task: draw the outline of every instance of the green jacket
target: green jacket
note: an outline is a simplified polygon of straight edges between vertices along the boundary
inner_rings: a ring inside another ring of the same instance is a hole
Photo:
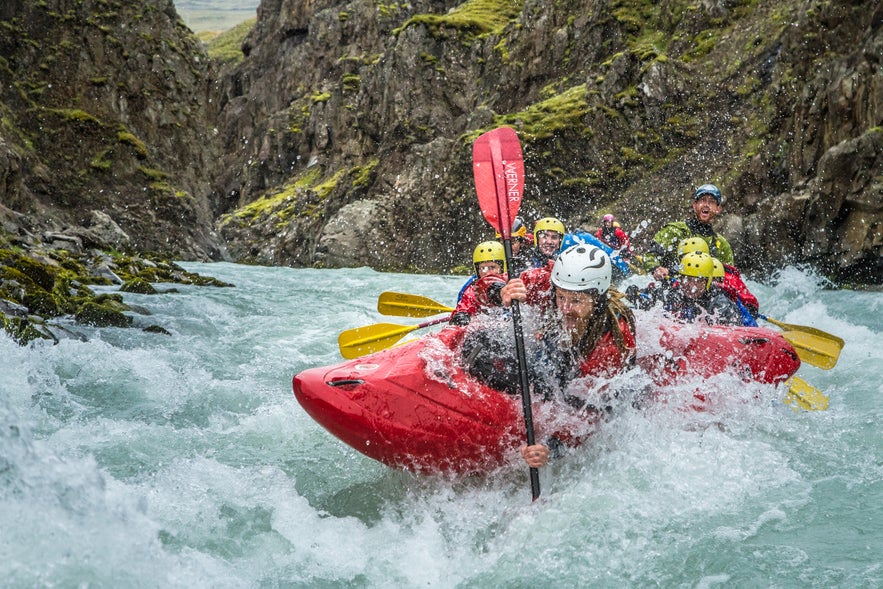
[[[709,226],[700,223],[693,218],[687,221],[673,222],[667,224],[655,234],[649,250],[643,257],[644,268],[651,272],[659,265],[670,269],[678,262],[677,255],[677,247],[681,240],[693,237],[703,238],[709,245],[710,253],[724,264],[735,265],[733,251],[728,241]]]

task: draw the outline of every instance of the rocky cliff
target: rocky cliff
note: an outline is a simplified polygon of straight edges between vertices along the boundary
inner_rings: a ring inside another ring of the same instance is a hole
[[[493,236],[479,214],[471,179],[470,141],[482,131],[502,124],[514,126],[523,141],[527,172],[524,216],[557,215],[571,227],[593,227],[601,214],[614,211],[628,229],[649,221],[637,240],[648,239],[663,220],[685,216],[691,187],[710,180],[724,189],[726,214],[719,229],[733,241],[740,264],[757,277],[786,261],[813,264],[835,279],[883,283],[883,99],[881,2],[706,0],[699,1],[583,0],[426,0],[386,4],[363,0],[263,0],[256,24],[242,43],[243,60],[221,66],[212,62],[176,16],[170,1],[6,1],[0,9],[0,68],[3,123],[0,129],[0,191],[15,221],[82,236],[102,213],[129,238],[128,247],[166,250],[187,258],[220,257],[225,244],[234,259],[257,263],[321,266],[370,265],[379,269],[441,271],[466,262],[474,242]]]
[[[212,229],[213,216],[207,197],[210,191],[207,171],[216,157],[211,100],[207,93],[209,62],[204,49],[177,17],[170,0],[121,1],[5,0],[0,7],[0,189],[7,228],[21,234],[25,243],[41,240],[74,250],[91,246],[156,252],[201,260],[221,256],[223,245]]]

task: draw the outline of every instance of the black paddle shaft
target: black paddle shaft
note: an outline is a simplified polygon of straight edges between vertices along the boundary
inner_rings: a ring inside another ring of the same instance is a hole
[[[513,299],[511,306],[519,376],[522,402],[526,433],[527,445],[535,445],[535,438],[532,414],[532,408],[528,376],[528,371],[519,303]],[[534,501],[541,495],[538,468],[530,467],[530,474],[532,497]],[[507,269],[511,267],[512,252],[511,247],[511,239],[507,237],[503,242]]]

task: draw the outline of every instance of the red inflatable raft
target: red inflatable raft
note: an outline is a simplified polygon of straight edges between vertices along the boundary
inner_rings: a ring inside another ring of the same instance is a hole
[[[421,472],[479,473],[502,466],[514,458],[525,437],[519,399],[482,384],[461,370],[457,349],[464,333],[462,328],[446,328],[442,332],[341,364],[304,370],[292,379],[295,396],[307,413],[327,430],[354,449],[389,466]],[[759,328],[664,324],[639,331],[639,363],[660,390],[685,382],[696,381],[724,372],[735,374],[743,381],[778,385],[794,374],[801,364],[792,346],[776,332]],[[708,390],[696,396],[702,401]],[[535,409],[542,410],[541,403],[535,403]]]

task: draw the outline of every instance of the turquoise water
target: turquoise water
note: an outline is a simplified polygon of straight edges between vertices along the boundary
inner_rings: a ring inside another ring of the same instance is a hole
[[[218,32],[227,30],[244,21],[256,17],[256,11],[260,0],[173,0],[177,12],[193,32],[212,31]]]
[[[0,551],[5,587],[877,587],[883,585],[883,440],[881,429],[883,327],[881,294],[823,290],[814,277],[789,268],[773,287],[750,284],[771,317],[836,333],[847,341],[838,365],[830,372],[804,365],[799,374],[832,398],[828,411],[796,413],[774,402],[726,406],[713,419],[661,409],[622,414],[587,446],[542,472],[543,498],[532,505],[526,472],[517,469],[488,478],[460,480],[413,476],[386,468],[336,441],[302,411],[291,393],[290,378],[303,368],[339,362],[336,335],[344,329],[377,322],[410,322],[376,314],[377,294],[394,289],[452,302],[462,278],[379,273],[366,269],[318,271],[216,264],[184,264],[189,269],[235,283],[237,288],[178,287],[178,293],[124,296],[153,314],[135,317],[139,325],[159,324],[172,332],[172,337],[128,329],[80,329],[90,340],[21,348],[0,337]]]

